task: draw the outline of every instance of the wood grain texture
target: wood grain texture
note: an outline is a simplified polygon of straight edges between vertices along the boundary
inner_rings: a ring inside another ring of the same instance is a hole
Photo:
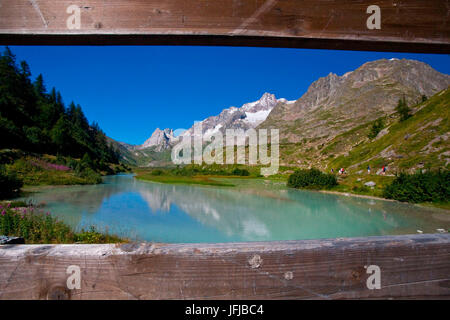
[[[0,43],[9,44],[170,44],[298,47],[313,48],[432,52],[450,52],[450,0],[251,0],[161,0],[93,0],[89,1],[69,0],[0,0]],[[381,30],[369,30],[365,24],[369,16],[366,12],[368,6],[376,4],[381,8]],[[69,30],[66,24],[70,15],[66,11],[70,5],[77,5],[81,11],[81,27],[77,30]]]
[[[430,235],[414,235],[322,240],[216,244],[152,244],[148,243],[117,245],[8,245],[0,246],[0,299],[315,299],[446,298],[450,298],[450,234],[434,234]],[[366,284],[366,265],[378,265],[381,270],[381,290],[368,290]],[[69,265],[78,265],[81,270],[81,288],[69,290],[66,285],[67,277],[66,270]]]

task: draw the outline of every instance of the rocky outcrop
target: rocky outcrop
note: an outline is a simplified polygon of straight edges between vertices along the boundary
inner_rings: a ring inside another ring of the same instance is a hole
[[[447,88],[450,84],[450,76],[440,73],[425,63],[413,60],[383,59],[364,64],[356,70],[345,74],[341,76],[331,73],[327,76],[319,79],[312,84],[304,95],[293,104],[278,103],[264,122],[258,126],[262,128],[279,128],[281,137],[285,137],[285,142],[298,142],[305,138],[312,138],[329,140],[341,133],[364,123],[374,120],[383,115],[393,113],[399,99],[404,96],[409,104],[417,103],[423,95],[429,97],[437,92]]]
[[[170,148],[172,143],[173,142],[175,138],[173,134],[173,130],[168,128],[161,130],[158,127],[153,133],[150,138],[145,141],[142,145],[135,147],[139,150],[145,149],[147,148],[154,147],[155,152],[156,151],[161,151]]]

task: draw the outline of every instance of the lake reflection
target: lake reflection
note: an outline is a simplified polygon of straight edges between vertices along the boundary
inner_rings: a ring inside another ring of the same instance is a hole
[[[165,242],[217,242],[287,240],[417,233],[418,228],[424,232],[436,232],[436,228],[449,228],[448,214],[443,214],[433,209],[425,209],[410,205],[391,202],[333,195],[321,193],[288,189],[281,183],[262,180],[232,180],[238,186],[231,188],[206,187],[183,185],[172,185],[137,181],[130,175],[106,176],[104,185],[72,186],[43,189],[26,198],[36,203],[45,203],[46,209],[71,225],[78,228],[95,225],[108,231],[138,240]]]

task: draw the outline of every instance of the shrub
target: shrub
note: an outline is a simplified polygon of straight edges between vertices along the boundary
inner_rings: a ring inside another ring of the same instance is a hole
[[[77,166],[78,162],[72,158],[70,157],[68,157],[66,161],[66,165],[72,169],[75,170]]]
[[[88,167],[83,169],[82,170],[77,172],[77,176],[78,176],[86,180],[86,183],[91,184],[97,184],[102,183],[102,178],[100,174],[95,171],[91,168]]]
[[[231,173],[232,175],[239,176],[249,176],[250,174],[248,170],[246,169],[235,168]]]
[[[79,232],[74,234],[74,241],[78,242],[94,244],[95,243],[103,243],[120,242],[124,242],[119,237],[105,233],[102,233],[97,230],[94,226],[90,226],[87,230],[83,229]]]
[[[352,187],[352,191],[357,192],[366,193],[370,192],[370,189],[366,186],[362,185],[364,186],[356,186],[356,185]]]
[[[385,187],[383,191],[383,196],[389,199],[393,199],[405,202],[411,202],[415,203],[426,202],[446,202],[450,201],[450,171],[446,170],[447,171],[430,172],[423,173],[419,172],[414,174],[410,174],[402,173],[395,178],[393,182]]]
[[[379,132],[385,127],[384,120],[381,118],[375,121],[372,126],[369,135],[368,133],[368,138],[373,139],[378,136]]]
[[[13,162],[22,156],[22,152],[20,150],[2,149],[4,150],[0,150],[0,164],[9,164]]]
[[[156,169],[151,171],[151,175],[158,176],[162,175],[165,173],[160,169]]]
[[[23,185],[23,181],[19,179],[15,173],[13,172],[8,172],[4,166],[0,166],[0,198],[2,197],[6,197],[10,196],[16,192],[20,190],[20,189]]]
[[[88,230],[82,230],[76,233],[71,227],[51,216],[50,213],[46,213],[39,211],[34,207],[30,206],[26,207],[15,207],[10,204],[5,206],[0,204],[0,234],[8,236],[14,236],[23,237],[26,243],[72,243],[76,242],[89,243],[109,243],[122,242],[126,241],[116,236],[98,232],[93,226]]]
[[[410,111],[411,113],[411,110],[408,106],[405,97],[402,98],[404,99],[400,99],[396,108],[396,110],[400,115],[400,120],[401,122],[406,120],[410,118],[411,116]]]
[[[44,170],[39,166],[34,165],[26,158],[20,158],[13,163],[10,168],[11,169],[19,174],[23,174],[33,172],[40,171]]]
[[[324,173],[317,169],[312,168],[308,170],[298,170],[289,176],[288,181],[288,186],[291,187],[298,188],[319,189],[323,189],[330,188],[337,185],[337,180],[335,176],[331,174]]]
[[[30,159],[28,162],[32,165],[40,169],[48,170],[65,171],[70,171],[70,168],[64,165],[47,162],[41,159]]]

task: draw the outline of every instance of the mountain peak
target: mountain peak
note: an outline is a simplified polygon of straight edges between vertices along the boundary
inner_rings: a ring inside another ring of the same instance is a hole
[[[270,101],[271,102],[275,101],[277,100],[275,95],[271,93],[265,92],[258,101],[262,103]]]
[[[268,99],[275,99],[275,95],[268,92],[265,92],[261,97],[259,100],[260,101]]]
[[[277,101],[275,95],[267,92],[265,92],[261,97],[259,100],[252,102],[244,104],[240,109],[244,111],[251,112],[256,112],[258,111],[271,109],[276,105]]]
[[[175,138],[173,134],[173,130],[169,128],[162,130],[158,128],[156,128],[149,139],[148,139],[141,145],[136,148],[141,149],[143,149],[156,146],[156,150],[159,151],[166,149],[170,147],[170,144]]]

